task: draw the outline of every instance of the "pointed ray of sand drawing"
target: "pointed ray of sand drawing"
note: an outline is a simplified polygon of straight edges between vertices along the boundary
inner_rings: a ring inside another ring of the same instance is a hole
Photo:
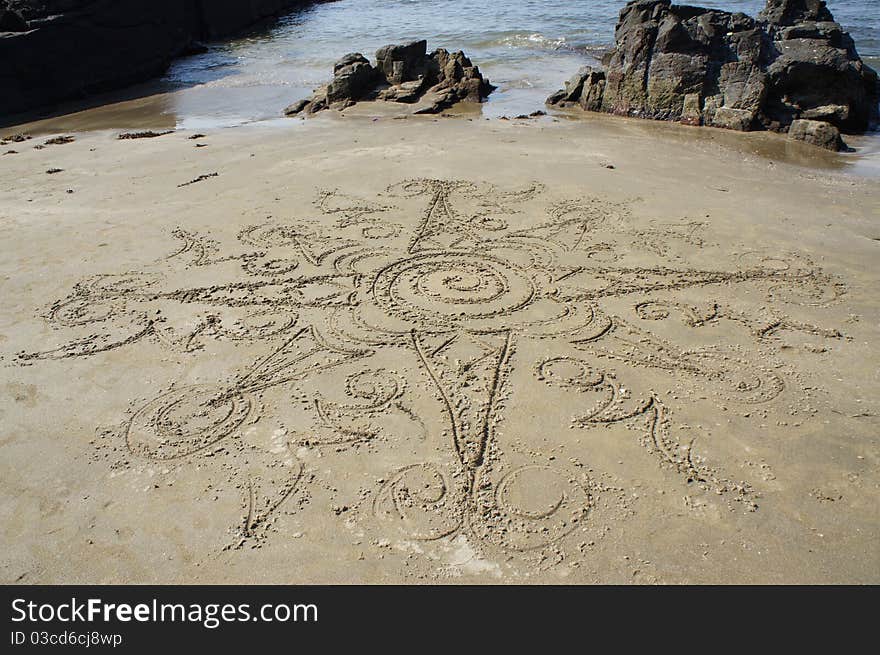
[[[410,243],[408,253],[415,253],[422,250],[442,250],[472,247],[484,240],[479,231],[480,223],[474,223],[474,218],[485,218],[485,216],[473,217],[461,214],[456,210],[451,197],[457,193],[479,198],[482,209],[490,208],[502,212],[510,212],[509,204],[526,201],[544,189],[536,184],[524,190],[509,192],[499,192],[492,186],[481,188],[475,183],[459,180],[415,179],[389,187],[389,191],[407,197],[425,196],[428,200],[420,222]]]
[[[124,428],[125,440],[130,451],[134,454],[158,461],[182,459],[198,454],[225,439],[245,425],[256,414],[256,403],[252,394],[280,385],[299,380],[372,353],[365,350],[347,350],[328,345],[312,326],[306,326],[266,356],[258,360],[230,385],[212,384],[200,384],[177,387],[163,393],[136,410]]]
[[[462,332],[433,335],[421,334],[413,330],[412,341],[419,358],[441,395],[449,419],[456,453],[461,463],[471,474],[483,464],[484,456],[494,428],[493,420],[512,347],[512,334],[509,330],[501,334],[477,336]]]
[[[237,378],[233,393],[254,392],[290,382],[300,380],[350,361],[371,355],[373,351],[362,349],[345,349],[328,344],[313,326],[306,326],[270,354],[259,360],[245,373]]]
[[[405,197],[424,196],[428,198],[427,205],[407,251],[413,253],[423,249],[440,249],[455,248],[469,240],[473,242],[479,241],[479,236],[471,227],[466,219],[457,213],[451,201],[451,196],[457,191],[475,189],[473,183],[462,181],[420,179],[407,181],[398,185]]]
[[[560,285],[557,291],[558,298],[567,302],[590,301],[624,296],[636,293],[645,294],[658,291],[680,290],[725,283],[741,283],[757,280],[775,280],[796,283],[804,281],[803,275],[793,275],[769,269],[749,269],[738,271],[680,270],[662,267],[650,268],[639,268],[579,267],[569,270],[554,280]]]
[[[383,486],[374,498],[374,514],[380,519],[394,521],[412,537],[421,540],[433,540],[465,532],[483,546],[500,548],[509,554],[539,550],[564,538],[586,518],[593,501],[586,483],[550,466],[532,465],[496,469],[490,455],[503,387],[513,350],[513,333],[509,330],[501,334],[478,336],[462,331],[440,335],[411,332],[412,342],[420,360],[439,392],[447,412],[456,452],[465,479],[449,480],[440,467],[432,463],[421,463],[400,469]]]
[[[256,305],[323,308],[351,304],[356,290],[356,274],[339,274],[264,280],[255,282],[241,282],[205,287],[174,290],[155,297],[173,300],[183,303],[199,303],[230,307]]]

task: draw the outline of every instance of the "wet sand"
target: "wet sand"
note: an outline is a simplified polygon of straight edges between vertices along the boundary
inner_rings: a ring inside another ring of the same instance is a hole
[[[0,311],[0,521],[0,580],[13,583],[183,582],[200,583],[394,582],[505,583],[875,583],[880,582],[878,300],[880,180],[853,174],[853,156],[823,153],[767,135],[739,135],[603,117],[518,120],[395,118],[361,107],[347,115],[234,128],[120,140],[117,131],[73,132],[74,142],[44,145],[51,133],[3,146],[0,164],[3,307]]]

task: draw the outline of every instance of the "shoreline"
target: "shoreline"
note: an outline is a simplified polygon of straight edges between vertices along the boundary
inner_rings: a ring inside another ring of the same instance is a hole
[[[733,152],[757,156],[769,162],[794,165],[820,173],[831,172],[872,179],[880,177],[880,132],[870,132],[860,135],[847,135],[847,141],[854,152],[827,152],[809,145],[790,141],[784,135],[763,131],[741,132],[703,126],[691,126],[670,122],[583,112],[573,109],[543,108],[548,115],[520,120],[512,116],[483,116],[486,103],[471,106],[467,103],[460,103],[440,116],[419,117],[376,102],[368,102],[340,113],[305,118],[280,116],[259,119],[234,125],[213,126],[209,123],[180,127],[170,114],[166,119],[159,119],[153,106],[163,102],[162,94],[91,107],[80,111],[19,124],[0,131],[0,137],[26,133],[34,138],[34,146],[41,139],[55,136],[112,133],[142,130],[170,131],[189,134],[244,129],[284,130],[289,123],[296,125],[296,129],[309,129],[313,121],[338,121],[347,119],[367,121],[408,120],[434,124],[438,121],[474,121],[518,125],[539,125],[543,127],[576,126],[584,130],[598,129],[610,133],[639,134],[648,141],[702,144],[713,141]]]

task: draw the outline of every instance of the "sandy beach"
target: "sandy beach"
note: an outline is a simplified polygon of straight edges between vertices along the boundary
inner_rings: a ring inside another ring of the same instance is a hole
[[[851,155],[827,153],[768,134],[739,134],[600,116],[487,121],[476,112],[455,117],[396,117],[361,104],[343,114],[203,132],[179,130],[154,138],[118,139],[121,130],[60,133],[51,124],[30,126],[31,140],[6,144],[0,162],[0,228],[3,307],[0,311],[0,521],[0,580],[12,583],[880,583],[880,378],[878,374],[880,179]],[[43,145],[59,134],[72,134],[73,142]]]

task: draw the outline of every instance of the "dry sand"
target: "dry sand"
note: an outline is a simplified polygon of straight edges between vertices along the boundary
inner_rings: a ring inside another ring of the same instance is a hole
[[[6,145],[0,161],[0,226],[3,306],[0,312],[0,523],[0,580],[15,583],[205,583],[394,582],[713,583],[880,582],[880,377],[878,373],[880,181],[845,174],[846,159],[762,135],[736,135],[596,116],[576,121],[370,118],[363,109],[353,115],[213,131],[198,140],[184,130],[148,139],[118,140],[118,132],[76,132],[75,141],[38,147],[47,137]]]

